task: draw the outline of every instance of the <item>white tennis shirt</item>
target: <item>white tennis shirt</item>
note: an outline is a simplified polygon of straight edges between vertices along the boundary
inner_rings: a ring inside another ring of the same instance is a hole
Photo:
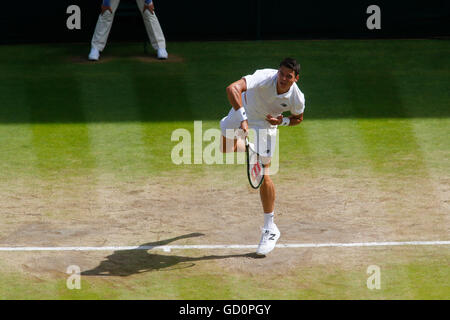
[[[291,86],[288,92],[278,95],[276,86],[278,73],[278,70],[274,69],[263,69],[259,70],[256,70],[254,74],[242,77],[246,80],[247,91],[243,93],[242,98],[243,104],[246,110],[249,121],[265,120],[268,113],[275,117],[279,116],[282,112],[289,111],[294,115],[298,115],[304,112],[305,104],[304,95],[295,83]]]

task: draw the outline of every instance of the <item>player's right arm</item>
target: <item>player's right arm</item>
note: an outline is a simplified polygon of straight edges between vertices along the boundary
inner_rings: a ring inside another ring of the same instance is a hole
[[[246,79],[241,79],[236,81],[229,85],[226,89],[228,99],[233,108],[238,112],[242,118],[241,124],[241,128],[246,132],[248,131],[248,123],[246,115],[245,110],[242,105],[242,93],[247,90]]]
[[[242,93],[246,91],[247,89],[246,83],[245,79],[241,79],[235,82],[234,82],[227,87],[226,90],[229,102],[235,110],[237,110],[242,107]]]

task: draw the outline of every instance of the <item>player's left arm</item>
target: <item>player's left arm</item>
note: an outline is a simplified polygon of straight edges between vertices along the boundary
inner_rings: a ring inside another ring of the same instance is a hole
[[[290,115],[288,118],[290,119],[289,124],[289,126],[295,126],[299,124],[303,121],[303,113],[302,113],[298,115]]]

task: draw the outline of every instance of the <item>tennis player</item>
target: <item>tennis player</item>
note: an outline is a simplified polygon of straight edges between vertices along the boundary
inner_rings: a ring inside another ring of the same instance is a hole
[[[256,70],[253,75],[248,75],[229,85],[226,89],[228,99],[232,106],[227,116],[222,119],[220,123],[222,135],[221,152],[245,152],[245,142],[242,137],[248,134],[249,128],[255,130],[255,148],[265,165],[264,179],[260,189],[260,196],[264,214],[264,225],[260,242],[257,251],[257,255],[265,255],[273,250],[280,236],[280,232],[274,222],[275,188],[268,171],[275,147],[277,131],[277,126],[294,126],[302,123],[305,104],[304,95],[297,85],[299,79],[300,65],[293,58],[286,58],[280,64],[278,69],[266,69]],[[290,110],[290,115],[285,117],[281,114]]]

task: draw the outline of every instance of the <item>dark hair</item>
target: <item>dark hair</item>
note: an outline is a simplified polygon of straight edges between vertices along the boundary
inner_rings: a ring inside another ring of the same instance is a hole
[[[285,58],[280,64],[280,67],[283,66],[288,68],[294,71],[296,76],[299,75],[300,71],[300,65],[295,59],[291,58],[287,57],[289,58]]]

